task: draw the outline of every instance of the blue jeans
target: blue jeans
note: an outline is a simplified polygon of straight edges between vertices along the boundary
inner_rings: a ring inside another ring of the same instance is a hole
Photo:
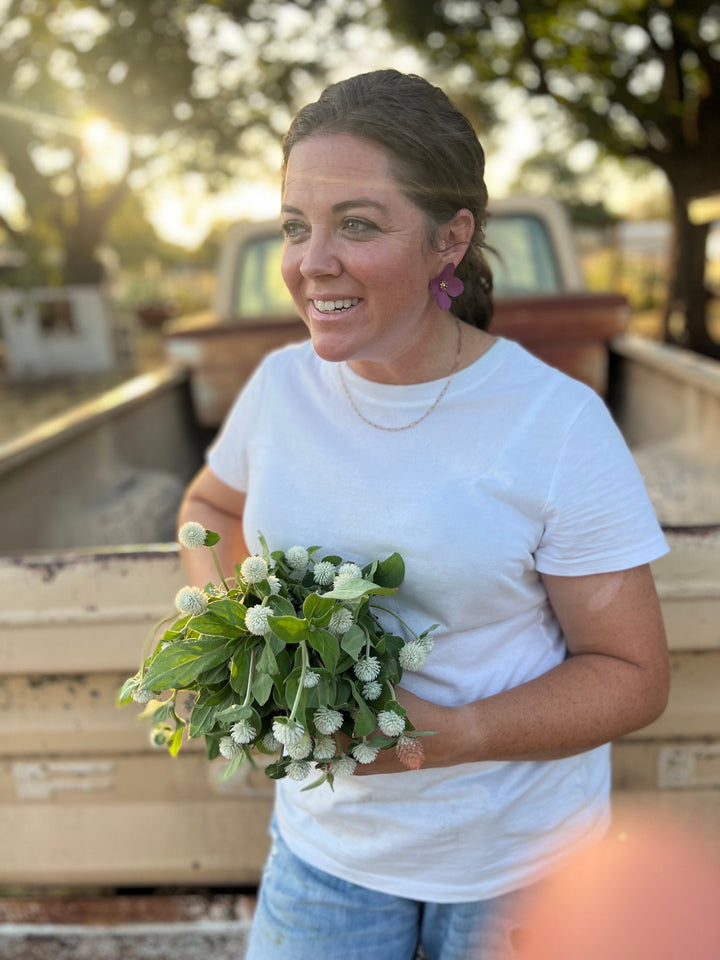
[[[424,903],[371,890],[332,876],[307,864],[293,854],[273,829],[273,843],[264,872],[245,960],[414,960],[420,944],[428,960],[509,960],[513,954],[510,935],[516,925],[515,912],[525,895],[523,891],[480,902],[444,904]]]

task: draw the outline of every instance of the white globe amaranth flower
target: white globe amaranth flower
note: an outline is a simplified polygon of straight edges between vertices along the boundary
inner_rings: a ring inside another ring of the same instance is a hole
[[[218,748],[220,755],[229,760],[235,759],[241,752],[240,746],[229,736],[221,738]]]
[[[341,637],[354,625],[354,619],[351,611],[344,607],[341,607],[333,611],[328,626],[328,630],[337,637]]]
[[[381,711],[377,714],[378,726],[382,733],[389,737],[399,736],[404,732],[406,724],[406,720],[395,712],[391,710]]]
[[[357,564],[350,562],[345,563],[339,568],[335,577],[334,583],[336,586],[349,581],[362,578],[362,570]]]
[[[186,615],[196,616],[202,613],[207,609],[208,603],[208,598],[204,591],[198,587],[194,586],[185,586],[178,591],[175,600],[175,605],[179,612]]]
[[[380,672],[381,668],[380,661],[374,655],[360,660],[354,665],[353,669],[355,674],[358,679],[364,682],[375,681]]]
[[[242,562],[240,567],[241,575],[245,583],[250,585],[262,582],[268,578],[268,567],[266,561],[260,555],[254,555],[246,558]]]
[[[268,607],[260,605],[255,605],[247,609],[245,616],[245,624],[248,631],[254,635],[262,636],[268,626],[268,618],[272,613],[272,609]]]
[[[139,688],[133,691],[132,696],[133,701],[140,704],[147,704],[155,697],[152,691],[143,688]]]
[[[362,742],[353,747],[352,751],[352,755],[357,762],[361,764],[367,764],[371,763],[376,759],[379,752],[379,748],[371,746],[367,742]]]
[[[319,733],[329,736],[339,730],[343,722],[343,717],[342,713],[331,708],[327,707],[321,707],[315,710],[313,717],[316,728]]]
[[[311,737],[306,733],[304,733],[297,743],[287,747],[287,752],[290,757],[295,760],[302,760],[306,758],[311,754],[313,746]]]
[[[241,745],[253,742],[257,734],[256,728],[252,725],[250,721],[246,719],[242,719],[232,724],[230,728],[230,736],[235,743]]]
[[[320,679],[320,675],[308,669],[305,674],[303,681],[303,687],[307,689],[312,689],[318,686]]]
[[[357,763],[353,758],[347,755],[343,755],[330,762],[330,772],[336,777],[340,778],[354,775]]]
[[[269,575],[267,578],[271,591],[271,595],[276,595],[280,592],[282,584],[279,578],[273,575]]]
[[[304,735],[305,731],[302,725],[296,721],[291,721],[289,718],[281,717],[274,720],[272,726],[272,732],[276,740],[282,745],[288,748],[298,743]]]
[[[362,694],[365,699],[371,701],[375,700],[382,694],[382,684],[376,681],[365,682],[362,688]]]
[[[410,641],[403,646],[398,655],[398,660],[402,668],[406,670],[418,670],[424,665],[428,652],[424,644],[417,641]]]
[[[282,745],[275,737],[271,731],[262,738],[262,745],[268,752],[276,752]]]
[[[295,781],[303,781],[309,776],[311,769],[311,764],[303,759],[290,760],[292,761],[286,766],[286,773],[289,778]]]
[[[178,543],[187,549],[195,549],[206,544],[206,530],[201,524],[193,521],[190,521],[183,524],[178,531]]]
[[[313,751],[313,759],[317,761],[324,761],[332,759],[335,755],[336,751],[336,745],[330,736],[323,736],[315,740]]]
[[[170,727],[166,725],[157,725],[150,731],[150,742],[153,747],[161,748],[165,746],[169,738],[172,734],[172,731]]]
[[[290,567],[295,570],[303,570],[307,567],[309,560],[309,556],[308,552],[304,547],[298,546],[293,546],[285,552],[286,559]]]
[[[313,573],[314,582],[321,586],[328,586],[333,583],[336,569],[334,565],[328,561],[321,561],[315,565]]]

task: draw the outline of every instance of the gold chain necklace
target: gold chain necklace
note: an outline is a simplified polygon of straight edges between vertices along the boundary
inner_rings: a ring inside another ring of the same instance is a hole
[[[343,390],[354,412],[363,422],[376,429],[391,432],[399,432],[413,428],[427,418],[439,404],[449,388],[459,368],[462,350],[462,328],[460,322],[456,319],[458,337],[456,357],[451,371],[439,394],[428,408],[419,418],[405,425],[396,427],[386,426],[376,423],[365,416],[357,407],[349,391],[341,363],[337,366]]]

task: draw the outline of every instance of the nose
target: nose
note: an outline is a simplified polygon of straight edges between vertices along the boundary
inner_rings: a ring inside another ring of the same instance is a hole
[[[302,257],[300,265],[300,270],[303,276],[308,279],[324,276],[338,276],[342,271],[342,266],[338,257],[331,237],[323,231],[317,230],[312,231],[311,236],[303,246]]]

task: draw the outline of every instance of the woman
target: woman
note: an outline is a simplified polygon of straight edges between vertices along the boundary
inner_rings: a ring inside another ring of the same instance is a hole
[[[576,848],[603,833],[608,824],[609,741],[654,720],[665,707],[668,685],[667,655],[658,603],[647,564],[667,550],[633,461],[600,400],[587,388],[537,361],[516,344],[489,335],[492,278],[482,252],[486,198],[483,152],[470,125],[439,89],[416,77],[382,70],[333,85],[296,117],[284,142],[283,276],[312,341],[269,356],[243,391],[184,502],[180,517],[220,531],[223,561],[231,571],[239,557],[258,550],[257,530],[274,549],[317,542],[324,551],[364,563],[398,550],[408,569],[397,607],[413,629],[439,621],[434,650],[422,671],[405,676],[398,697],[417,729],[430,730],[423,769],[406,772],[391,750],[329,789],[309,791],[287,779],[278,783],[273,848],[266,868],[248,956],[251,960],[413,957],[419,940],[431,960],[465,960],[505,948],[510,906]],[[187,570],[199,585],[215,576],[196,553],[186,556]]]

